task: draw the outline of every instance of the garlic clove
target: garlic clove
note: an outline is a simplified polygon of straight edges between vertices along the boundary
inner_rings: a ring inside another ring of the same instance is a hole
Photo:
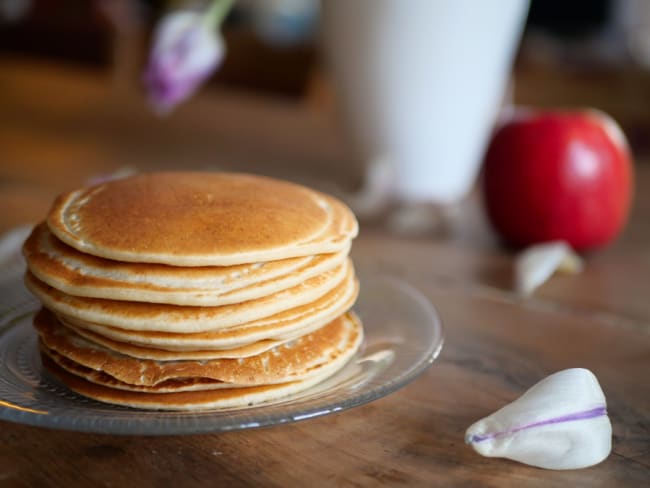
[[[594,465],[604,460],[611,451],[612,428],[607,413],[605,397],[595,375],[586,369],[575,368],[558,372],[540,381],[516,400],[487,417],[476,422],[467,429],[465,439],[479,454],[490,457],[503,457],[541,468],[561,470],[582,468]]]
[[[540,286],[544,283],[557,271],[574,274],[580,273],[583,267],[582,260],[565,241],[555,241],[532,246],[526,249],[517,257],[515,265],[515,286],[518,293],[525,296],[529,296]]]

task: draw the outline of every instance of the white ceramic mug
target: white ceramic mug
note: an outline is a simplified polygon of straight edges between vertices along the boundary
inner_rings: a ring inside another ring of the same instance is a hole
[[[325,52],[349,130],[368,162],[380,159],[390,161],[395,171],[394,190],[400,199],[445,204],[458,202],[469,192],[477,175],[482,157],[508,82],[513,57],[517,47],[528,8],[528,0],[323,0],[323,39]]]

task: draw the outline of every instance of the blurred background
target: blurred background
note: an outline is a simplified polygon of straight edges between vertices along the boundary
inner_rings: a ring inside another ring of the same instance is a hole
[[[223,63],[199,93],[163,118],[149,108],[140,82],[155,24],[169,6],[163,1],[97,0],[0,0],[0,207],[5,227],[41,219],[56,194],[75,187],[93,177],[118,171],[165,169],[226,169],[258,172],[310,183],[327,190],[353,192],[363,185],[366,164],[356,151],[338,114],[337,93],[321,49],[322,4],[317,0],[239,0],[222,28],[228,53]],[[587,106],[602,109],[619,121],[628,137],[639,165],[650,152],[650,2],[643,0],[532,0],[507,94],[514,104],[553,107]]]

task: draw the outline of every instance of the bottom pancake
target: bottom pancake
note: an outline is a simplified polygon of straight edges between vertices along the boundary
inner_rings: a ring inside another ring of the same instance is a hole
[[[234,360],[192,361],[155,361],[130,358],[89,341],[57,322],[55,316],[47,311],[42,311],[35,319],[43,365],[73,391],[101,402],[143,409],[162,410],[191,410],[239,408],[265,403],[302,392],[336,374],[357,354],[363,340],[363,329],[358,317],[349,311],[320,329],[296,340],[253,357]]]
[[[344,366],[345,362],[341,364],[331,365],[336,367],[325,368],[317,375],[304,380],[278,384],[237,388],[232,387],[201,390],[171,392],[141,392],[118,389],[91,382],[66,370],[55,362],[47,354],[42,354],[43,364],[47,371],[54,375],[69,388],[79,394],[105,403],[147,410],[177,410],[194,411],[212,409],[224,409],[243,408],[266,403],[303,392],[332,376]]]
[[[228,359],[173,361],[163,361],[133,358],[87,340],[59,323],[51,313],[45,312],[36,315],[34,325],[46,350],[51,350],[79,365],[94,371],[100,371],[120,382],[130,385],[155,387],[161,384],[167,384],[171,380],[199,379],[242,386],[253,386],[304,380],[312,376],[318,376],[321,370],[331,364],[346,360],[353,356],[359,348],[363,335],[362,325],[353,313],[346,313],[316,331],[257,355],[244,358]]]

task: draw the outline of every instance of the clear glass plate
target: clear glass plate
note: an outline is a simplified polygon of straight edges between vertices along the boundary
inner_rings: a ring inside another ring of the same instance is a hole
[[[364,323],[366,338],[364,349],[345,368],[323,383],[303,393],[259,406],[228,410],[212,410],[196,412],[172,412],[146,411],[108,405],[77,395],[43,372],[37,348],[37,336],[31,325],[32,315],[39,305],[24,288],[21,276],[24,265],[17,257],[11,264],[0,265],[0,365],[0,419],[32,425],[78,431],[117,434],[168,435],[226,431],[287,423],[334,413],[378,399],[402,387],[428,368],[440,352],[443,342],[442,328],[435,309],[416,289],[401,281],[385,277],[361,276],[361,293],[355,309]]]

